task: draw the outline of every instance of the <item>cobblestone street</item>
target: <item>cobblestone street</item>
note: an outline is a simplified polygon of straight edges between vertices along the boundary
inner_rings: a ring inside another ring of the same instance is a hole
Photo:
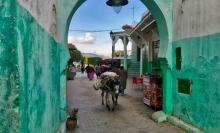
[[[68,88],[67,92],[68,96],[68,112],[74,107],[79,108],[79,112],[78,116],[79,122],[79,127],[74,131],[77,133],[182,133],[183,131],[168,123],[162,123],[158,124],[149,118],[154,111],[142,103],[142,91],[139,89],[131,89],[131,85],[128,85],[125,96],[120,96],[118,101],[118,105],[119,104],[114,112],[108,111],[106,107],[101,105],[101,96],[100,91],[96,91],[91,87],[95,80],[90,81],[85,77],[87,76],[78,73],[77,77],[73,80],[68,81]]]

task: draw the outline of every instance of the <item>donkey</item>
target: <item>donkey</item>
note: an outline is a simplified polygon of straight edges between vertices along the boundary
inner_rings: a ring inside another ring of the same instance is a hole
[[[105,84],[103,88],[101,88],[102,92],[101,91],[102,101],[102,105],[104,105],[104,93],[105,95],[105,99],[106,107],[109,109],[107,110],[111,110],[114,111],[115,107],[117,104],[118,95],[119,89],[119,82],[117,81],[115,81],[111,79],[109,79],[108,81],[107,79],[106,86]],[[112,104],[111,103],[110,98],[112,98]],[[110,106],[112,105],[112,107]]]
[[[104,105],[104,93],[105,95],[105,100],[106,106],[110,112],[110,110],[114,111],[115,107],[117,104],[118,95],[119,91],[119,76],[113,72],[107,72],[103,73],[97,81],[95,85],[92,86],[97,90],[100,89],[101,91],[102,101],[102,105]],[[112,105],[111,103],[110,98],[111,96],[112,101]]]

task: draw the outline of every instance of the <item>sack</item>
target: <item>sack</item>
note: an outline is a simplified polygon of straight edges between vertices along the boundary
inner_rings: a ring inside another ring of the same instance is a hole
[[[119,77],[116,73],[112,72],[107,72],[103,73],[100,77],[100,78],[97,79],[93,86],[93,87],[95,90],[104,89],[109,89],[108,81],[110,80],[115,81],[119,79]]]
[[[101,79],[97,79],[94,85],[93,84],[93,88],[96,90],[99,90],[102,86],[102,81],[101,83],[102,80]]]

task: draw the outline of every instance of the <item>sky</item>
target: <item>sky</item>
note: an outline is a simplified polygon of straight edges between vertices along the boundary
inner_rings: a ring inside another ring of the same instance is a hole
[[[126,24],[132,24],[133,21],[139,22],[143,14],[147,9],[145,5],[139,0],[128,0],[129,4],[125,6],[123,6],[120,13],[115,13],[112,7],[107,6],[106,3],[107,0],[88,0],[82,4],[77,10],[73,16],[70,24],[68,38],[68,42],[71,43],[75,44],[75,45],[81,52],[86,53],[95,53],[100,55],[109,56],[111,55],[112,42],[109,33],[111,31],[101,32],[92,32],[90,31],[105,30],[120,29],[118,30],[113,30],[113,32],[116,31],[122,31],[121,27]],[[123,49],[123,45],[121,39],[116,45],[116,50],[121,50]],[[132,49],[131,48],[131,44],[128,45],[128,50]],[[87,30],[85,31],[72,31],[74,30]],[[133,15],[133,10],[134,12],[134,18]],[[134,10],[132,9],[134,6]]]

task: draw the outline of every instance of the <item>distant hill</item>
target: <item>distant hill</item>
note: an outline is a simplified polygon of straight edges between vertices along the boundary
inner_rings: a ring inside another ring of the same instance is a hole
[[[82,56],[91,57],[98,57],[103,58],[104,56],[103,55],[99,55],[94,53],[82,53]]]

